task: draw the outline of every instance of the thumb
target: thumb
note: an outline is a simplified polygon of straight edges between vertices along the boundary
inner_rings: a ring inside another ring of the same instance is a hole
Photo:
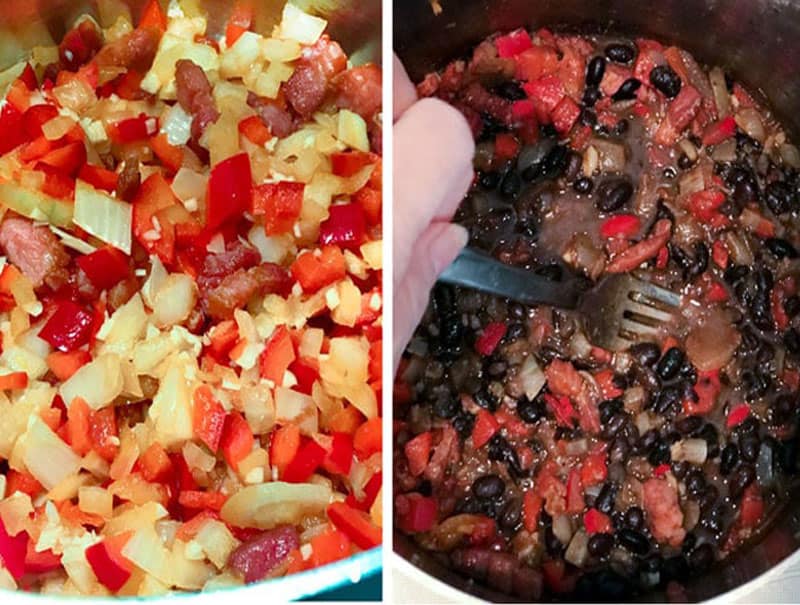
[[[428,302],[430,291],[439,275],[454,259],[467,242],[468,234],[464,227],[446,222],[433,222],[412,245],[413,249],[406,274],[402,276],[394,291],[394,368],[396,372],[402,352],[423,314]]]

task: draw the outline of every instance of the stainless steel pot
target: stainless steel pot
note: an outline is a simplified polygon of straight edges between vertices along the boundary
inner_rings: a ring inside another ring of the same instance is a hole
[[[443,12],[436,17],[428,0],[403,0],[394,3],[394,47],[414,80],[418,81],[427,73],[466,53],[489,34],[521,27],[564,27],[574,31],[605,32],[652,37],[688,48],[700,61],[726,67],[735,78],[762,92],[779,119],[793,132],[795,142],[800,136],[800,12],[800,3],[792,0],[659,0],[651,3],[635,0],[439,0]],[[693,601],[707,600],[748,584],[758,585],[760,576],[789,558],[800,563],[800,486],[788,506],[776,513],[767,530],[748,547],[706,574],[692,577],[686,585],[688,598]],[[401,534],[395,534],[395,552],[427,573],[476,597],[494,601],[507,601],[511,598],[456,575]],[[649,602],[665,601],[664,593],[654,592],[640,598]]]

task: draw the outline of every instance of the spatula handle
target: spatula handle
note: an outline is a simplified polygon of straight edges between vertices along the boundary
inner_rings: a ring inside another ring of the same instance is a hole
[[[514,300],[528,305],[546,304],[562,308],[576,308],[580,292],[569,282],[557,282],[528,270],[508,265],[474,249],[464,248],[451,265],[440,275],[439,280],[446,283],[470,288]]]

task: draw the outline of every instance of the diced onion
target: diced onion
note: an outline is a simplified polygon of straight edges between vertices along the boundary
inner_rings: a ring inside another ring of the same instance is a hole
[[[553,522],[553,530],[554,534],[562,544],[569,544],[570,541],[573,535],[573,528],[569,516],[565,514],[555,515]]]
[[[318,431],[318,410],[312,397],[288,388],[278,387],[275,391],[275,407],[276,421],[281,424],[287,424],[291,423],[297,425],[303,433],[310,435]]]
[[[99,515],[105,518],[111,518],[113,510],[113,498],[112,494],[102,487],[96,486],[85,486],[78,489],[79,509],[86,513]]]
[[[213,519],[206,522],[201,528],[194,539],[204,550],[208,558],[218,569],[222,569],[227,561],[230,554],[239,544],[238,540],[233,536],[224,523]]]
[[[186,144],[189,140],[191,136],[191,126],[193,117],[189,114],[177,103],[164,112],[162,117],[160,130],[167,135],[167,139],[170,144],[177,146]],[[175,178],[177,179],[177,173]]]
[[[738,127],[755,140],[763,144],[766,137],[766,131],[760,114],[757,109],[751,107],[740,109],[735,116],[735,120]]]
[[[168,447],[193,437],[192,419],[192,403],[183,367],[181,363],[173,363],[170,367],[160,385],[149,411],[149,416],[154,422],[161,443]]]
[[[175,175],[171,187],[176,196],[185,204],[190,200],[194,200],[198,203],[203,202],[205,199],[208,183],[208,175],[198,172],[186,167],[181,167]]]
[[[239,36],[239,37],[233,45],[222,54],[220,62],[220,73],[221,77],[229,79],[234,78],[241,78],[248,72],[253,65],[261,62],[261,44],[262,37],[254,32],[246,31]]]
[[[101,240],[119,249],[127,254],[131,253],[132,237],[132,206],[96,189],[79,179],[76,183],[74,213],[74,223]]]
[[[70,117],[62,115],[57,115],[56,117],[43,124],[41,128],[44,135],[47,140],[52,141],[58,140],[67,134],[76,124]]]
[[[541,368],[533,355],[529,355],[523,363],[518,375],[522,387],[528,399],[532,400],[537,396],[546,383],[546,378]]]
[[[290,2],[287,2],[284,7],[280,27],[280,37],[297,41],[302,44],[311,45],[317,41],[327,26],[327,22],[323,19],[307,14]]]
[[[73,204],[67,201],[52,197],[33,189],[25,188],[11,181],[0,183],[0,202],[9,208],[26,217],[35,220],[45,221],[60,227],[66,227],[72,222]]]
[[[185,274],[175,273],[168,276],[156,293],[153,300],[153,321],[157,327],[163,328],[181,323],[188,317],[195,305],[197,297],[197,287],[191,276]]]
[[[673,460],[680,461],[685,461],[699,466],[705,462],[707,457],[708,445],[705,439],[696,438],[678,441],[671,446],[671,456]]]
[[[370,148],[366,122],[361,116],[349,110],[343,109],[339,113],[337,137],[341,142],[359,151],[368,152]]]
[[[578,567],[582,567],[588,558],[588,536],[583,530],[579,530],[573,537],[564,555],[564,560]]]
[[[48,490],[53,488],[70,476],[77,474],[80,467],[80,457],[63,441],[38,417],[34,417],[32,420],[24,439],[24,449],[23,460],[30,473]]]
[[[272,482],[245,487],[231,496],[220,511],[221,518],[227,523],[241,527],[255,527],[261,529],[270,529],[283,524],[298,524],[306,518],[321,513],[330,502],[332,492],[328,486],[313,484],[293,484],[282,482]]]
[[[121,361],[117,354],[110,353],[99,356],[79,369],[65,382],[61,385],[60,395],[68,407],[76,396],[83,398],[91,409],[96,410],[110,405],[123,390],[123,377],[120,369]]]
[[[715,66],[709,73],[710,83],[713,93],[718,115],[722,118],[726,117],[730,112],[730,96],[728,92],[724,74],[721,68]]]

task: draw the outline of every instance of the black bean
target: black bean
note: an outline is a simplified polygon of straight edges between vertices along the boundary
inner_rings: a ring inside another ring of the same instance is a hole
[[[505,338],[508,342],[512,342],[521,338],[525,337],[527,333],[527,328],[523,323],[515,322],[509,325]]]
[[[738,461],[739,457],[739,452],[737,444],[729,443],[722,451],[720,462],[720,472],[723,476],[727,476],[732,472]]]
[[[676,478],[683,479],[689,470],[691,465],[686,461],[673,461],[671,465],[672,471]]]
[[[627,414],[623,412],[619,412],[612,416],[605,425],[601,434],[602,438],[609,441],[617,436],[617,435],[624,426],[628,420]]]
[[[713,424],[707,422],[703,427],[697,436],[706,440],[708,449],[707,455],[709,459],[712,459],[719,455],[720,451],[719,444],[719,432]]]
[[[593,557],[602,558],[609,554],[614,545],[614,538],[609,533],[597,533],[590,538],[588,544],[588,551]]]
[[[796,409],[796,401],[795,397],[787,393],[783,393],[776,396],[771,405],[770,416],[773,423],[779,425],[787,423],[795,413]]]
[[[660,347],[657,344],[649,342],[642,342],[634,345],[629,348],[629,352],[633,357],[636,362],[644,366],[652,366],[657,362],[661,355]]]
[[[689,169],[694,163],[685,153],[681,153],[678,159],[677,163],[679,168],[683,170]]]
[[[714,550],[710,543],[706,543],[699,546],[693,550],[689,557],[689,562],[692,568],[700,572],[704,572],[710,568],[714,561]]]
[[[789,297],[784,304],[784,310],[789,317],[793,318],[800,313],[800,296],[794,295]]]
[[[691,552],[695,547],[697,542],[697,538],[696,534],[689,532],[685,536],[683,541],[681,545],[681,551],[683,554],[687,554]]]
[[[741,495],[744,490],[755,480],[756,473],[753,467],[749,465],[740,465],[734,472],[728,480],[729,491],[731,498],[736,498]]]
[[[623,411],[624,407],[623,401],[619,398],[602,401],[599,405],[599,414],[601,423],[605,424],[616,414]]]
[[[579,121],[581,125],[588,126],[594,128],[597,124],[598,119],[596,111],[587,105],[587,106],[583,108],[579,117]],[[589,88],[584,94],[584,103],[586,100]]]
[[[500,96],[506,99],[513,101],[522,100],[528,97],[518,82],[514,80],[505,80],[494,88],[495,92]]]
[[[779,215],[787,212],[792,209],[796,202],[796,194],[786,182],[780,181],[775,181],[767,185],[765,192],[765,201],[768,207],[774,214]]]
[[[621,101],[634,99],[638,90],[641,86],[641,82],[635,78],[630,78],[626,80],[612,96],[612,100],[616,102]]]
[[[522,185],[522,181],[518,173],[512,170],[505,175],[500,185],[500,192],[507,197],[514,197],[520,192]]]
[[[490,363],[487,368],[486,371],[489,376],[496,379],[499,379],[505,376],[508,370],[508,363],[502,360],[498,360]]]
[[[567,147],[563,145],[556,145],[545,157],[542,162],[542,168],[545,175],[554,178],[560,176],[566,168],[566,166],[568,151]]]
[[[493,190],[499,185],[501,177],[497,172],[482,172],[479,176],[479,181],[480,185],[486,189]]]
[[[707,484],[702,495],[698,501],[701,511],[707,511],[713,508],[719,496],[719,490],[714,484]]]
[[[632,506],[625,512],[625,523],[627,527],[634,530],[638,530],[644,527],[644,512],[639,506]]]
[[[686,579],[690,572],[689,566],[685,558],[680,555],[676,555],[676,556],[665,558],[662,564],[662,580],[666,582],[673,581],[682,581]]]
[[[473,395],[474,400],[479,406],[492,412],[496,411],[498,405],[498,401],[496,397],[486,389],[481,389]]]
[[[502,528],[508,530],[513,530],[517,528],[520,522],[522,514],[522,502],[520,498],[514,497],[509,500],[503,509],[499,519],[499,523]]]
[[[634,191],[633,185],[627,180],[613,179],[602,184],[598,189],[598,198],[596,202],[597,208],[604,212],[613,212],[618,210],[627,204],[633,195]]]
[[[724,274],[725,281],[731,284],[734,284],[738,282],[748,275],[750,271],[749,267],[745,265],[730,265],[726,270]]]
[[[453,418],[461,409],[460,401],[454,397],[450,396],[445,396],[435,399],[433,406],[433,411],[436,416],[440,418],[447,419]]]
[[[628,528],[624,528],[618,532],[618,538],[620,545],[632,553],[640,555],[645,555],[650,549],[650,545],[648,539],[641,532]]]
[[[697,470],[690,472],[685,481],[686,488],[690,495],[697,497],[702,494],[706,487],[706,481],[702,472]]]
[[[605,48],[605,54],[608,59],[614,62],[624,64],[628,64],[632,62],[636,55],[636,50],[632,47],[626,44],[617,43],[609,45]]]
[[[560,556],[564,550],[564,546],[558,539],[555,534],[551,525],[545,528],[544,537],[545,548],[550,555],[554,557]]]
[[[693,248],[695,253],[693,265],[690,271],[690,276],[696,276],[701,274],[707,270],[709,262],[709,256],[710,258],[708,247],[704,242],[699,241],[694,244]]]
[[[785,239],[781,238],[773,238],[775,237],[766,239],[765,244],[769,251],[778,259],[789,258],[793,259],[798,257],[798,253],[795,247]]]
[[[546,413],[546,407],[543,402],[538,398],[531,399],[524,397],[517,402],[517,413],[524,422],[531,424],[538,422]]]
[[[564,275],[564,271],[561,265],[554,263],[550,263],[536,268],[534,271],[535,274],[545,277],[553,281],[562,281]]]
[[[522,470],[518,455],[516,451],[506,439],[501,434],[497,434],[492,437],[489,443],[488,453],[489,459],[493,461],[502,462],[506,464],[511,474],[517,477],[522,476]]]
[[[472,413],[463,410],[453,419],[452,423],[453,427],[462,439],[464,440],[471,435],[476,419]]]
[[[471,496],[465,496],[457,501],[455,509],[458,514],[479,514],[482,510],[481,503],[475,498]]]
[[[617,487],[613,482],[608,482],[603,485],[594,503],[594,507],[601,512],[605,514],[611,514],[614,508]]]
[[[578,193],[583,194],[590,194],[594,187],[594,183],[592,179],[587,177],[582,177],[577,179],[573,185],[573,189]]]
[[[661,415],[670,416],[679,410],[681,401],[681,390],[675,387],[671,386],[662,389],[658,394],[654,408],[657,413]]]
[[[472,492],[479,498],[488,500],[496,498],[502,495],[505,491],[505,483],[497,474],[490,474],[477,478],[472,485]]]
[[[664,441],[658,441],[648,455],[648,460],[651,465],[656,466],[663,464],[669,463],[671,459],[671,452],[669,444]]]
[[[630,454],[630,447],[625,439],[618,437],[611,444],[609,451],[609,460],[612,462],[625,462]]]
[[[650,73],[649,77],[651,84],[668,98],[673,98],[679,94],[682,86],[681,79],[673,69],[668,65],[660,65],[653,68]]]
[[[691,435],[699,431],[703,424],[703,419],[698,416],[688,416],[678,421],[675,425],[677,430],[683,435]]]
[[[660,435],[657,429],[650,429],[642,435],[639,441],[638,446],[638,450],[642,452],[648,452],[652,450],[656,445],[660,438]]]
[[[741,458],[748,462],[755,462],[758,457],[758,454],[760,450],[760,441],[757,435],[753,434],[747,434],[739,438],[739,446]]]
[[[685,359],[685,356],[682,350],[677,347],[672,347],[666,352],[657,365],[656,370],[659,376],[663,380],[669,380],[675,377],[678,373]]]
[[[795,328],[791,328],[784,333],[783,342],[787,350],[794,355],[800,355],[800,332]]]
[[[585,90],[582,99],[582,101],[585,107],[590,108],[594,107],[600,99],[602,95],[601,91],[596,87],[589,86]]]
[[[595,56],[588,64],[586,71],[585,82],[586,80],[586,86],[591,87],[595,87],[599,86],[605,72],[606,64],[606,59],[602,56]]]

